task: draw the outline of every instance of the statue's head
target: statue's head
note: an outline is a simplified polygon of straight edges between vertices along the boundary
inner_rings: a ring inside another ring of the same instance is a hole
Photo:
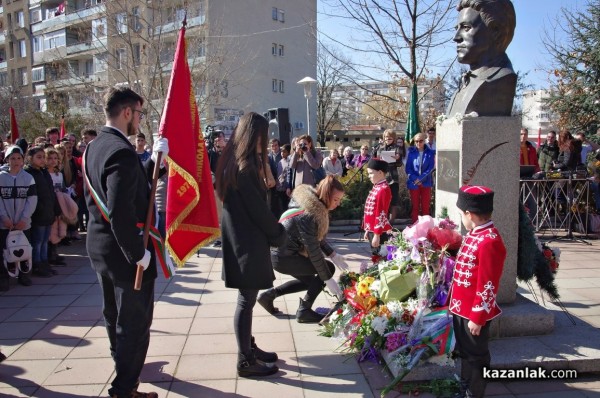
[[[493,59],[505,52],[513,37],[516,24],[515,11],[511,0],[460,0],[457,9],[459,13],[454,40],[457,44],[457,56],[460,63],[480,66],[486,64],[486,60]]]

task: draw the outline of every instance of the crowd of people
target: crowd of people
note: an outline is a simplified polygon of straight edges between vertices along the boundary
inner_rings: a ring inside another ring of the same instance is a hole
[[[60,130],[54,126],[46,130],[46,134],[35,138],[31,144],[25,138],[19,138],[12,145],[6,144],[2,156],[3,164],[0,168],[0,254],[2,265],[0,269],[0,291],[9,290],[11,277],[15,278],[21,286],[32,286],[32,276],[47,278],[57,274],[55,267],[66,266],[65,258],[59,255],[57,247],[81,240],[79,232],[86,230],[88,216],[83,194],[83,181],[81,173],[81,157],[86,145],[98,135],[94,129],[84,129],[79,140],[73,133],[60,138]],[[31,246],[31,256],[23,255],[23,261],[8,262],[4,254],[8,234],[25,235]]]
[[[597,171],[590,177],[590,187],[593,193],[596,211],[600,211],[600,176],[598,169],[594,165],[600,158],[600,146],[587,138],[585,132],[579,132],[573,135],[566,129],[558,133],[553,130],[548,132],[544,141],[538,148],[530,141],[527,128],[522,128],[520,134],[521,139],[520,152],[520,166],[532,166],[532,172],[536,178],[546,177],[548,173],[559,172],[566,172],[571,173],[579,171],[585,174],[590,168]],[[531,175],[521,173],[521,177],[531,177]],[[529,203],[529,207],[535,207],[535,203]]]

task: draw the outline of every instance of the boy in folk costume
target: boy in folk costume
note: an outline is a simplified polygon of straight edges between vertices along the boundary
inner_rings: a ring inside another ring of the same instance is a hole
[[[491,359],[488,346],[490,321],[501,313],[496,301],[501,276],[506,255],[506,249],[503,241],[491,218],[493,207],[494,192],[489,187],[464,185],[459,191],[457,205],[461,212],[462,223],[469,232],[464,238],[456,260],[449,304],[453,317],[453,325],[456,338],[456,344],[461,360],[461,375],[464,389],[462,397],[484,397],[486,382],[483,378],[483,367],[489,368]]]
[[[381,244],[387,240],[387,236],[386,232],[392,229],[391,225],[388,218],[388,211],[392,197],[392,193],[390,188],[386,179],[386,175],[388,168],[388,163],[382,160],[375,158],[371,158],[367,165],[367,171],[369,179],[373,183],[373,187],[368,196],[365,203],[364,209],[363,228],[365,232],[364,239],[368,239],[371,244],[371,247],[373,256],[379,256],[379,251]]]

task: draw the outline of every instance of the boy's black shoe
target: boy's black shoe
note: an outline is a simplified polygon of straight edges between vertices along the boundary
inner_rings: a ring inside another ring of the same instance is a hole
[[[31,278],[30,278],[28,274],[26,274],[20,273],[18,276],[18,283],[24,286],[31,286],[32,284]]]
[[[254,337],[252,335],[251,345],[253,353],[256,359],[262,362],[269,363],[273,363],[277,361],[278,359],[278,355],[274,352],[266,352],[262,350],[256,345]]]
[[[57,255],[55,258],[49,258],[48,263],[55,266],[66,266],[66,262],[64,261],[64,257],[60,256]]]
[[[240,355],[238,361],[237,367],[238,375],[241,377],[262,377],[272,375],[278,372],[280,370],[276,365],[268,366],[257,361],[254,355],[247,357]]]
[[[45,278],[49,278],[53,275],[48,266],[42,263],[34,263],[33,266],[33,272],[32,270],[33,275]]]
[[[3,278],[0,278],[0,291],[8,291],[9,289],[9,279],[5,277],[1,277]]]

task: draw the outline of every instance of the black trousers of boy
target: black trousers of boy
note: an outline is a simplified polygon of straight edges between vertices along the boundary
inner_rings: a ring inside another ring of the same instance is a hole
[[[472,335],[468,327],[469,319],[453,314],[453,324],[457,350],[461,359],[461,377],[466,384],[471,395],[466,395],[479,398],[484,397],[487,381],[483,377],[483,367],[489,368],[491,359],[488,345],[489,339],[489,332],[490,322],[488,322],[482,327],[479,336]]]
[[[384,233],[380,235],[380,245],[377,247],[370,246],[371,248],[371,254],[374,255],[380,255],[380,250],[381,246],[385,244],[389,238],[389,235],[386,233]],[[369,244],[371,244],[374,234],[373,232],[368,232],[368,238]]]

